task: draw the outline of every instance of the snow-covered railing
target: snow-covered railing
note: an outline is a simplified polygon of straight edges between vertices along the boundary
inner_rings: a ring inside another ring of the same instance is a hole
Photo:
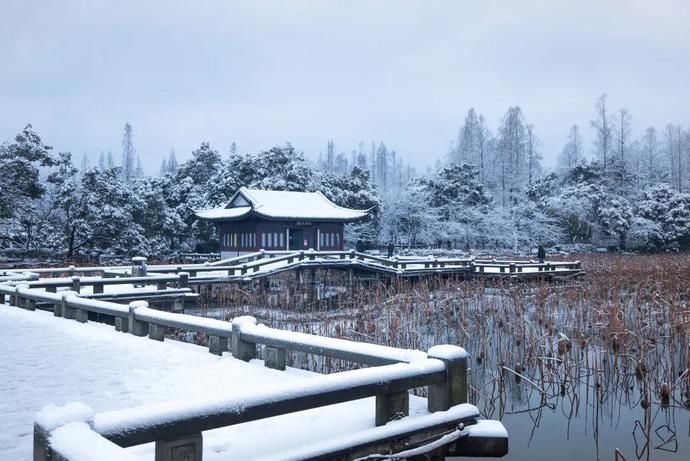
[[[10,276],[21,282],[21,277],[34,278],[39,274],[50,273],[54,274],[67,273],[73,276],[82,273],[99,273],[103,278],[84,278],[83,284],[94,283],[94,293],[102,293],[102,285],[131,283],[148,284],[158,280],[161,286],[167,283],[176,283],[173,279],[166,280],[159,277],[179,275],[178,288],[193,285],[235,281],[246,282],[258,277],[264,277],[299,268],[335,268],[351,270],[355,268],[398,276],[421,276],[427,274],[468,274],[472,276],[502,276],[507,273],[514,277],[523,275],[527,277],[540,273],[545,277],[577,275],[583,273],[580,262],[550,262],[539,263],[532,261],[460,258],[418,257],[396,257],[390,258],[353,251],[316,251],[312,249],[295,251],[260,251],[211,263],[195,264],[171,264],[147,266],[145,257],[132,257],[132,266],[105,267],[33,269],[29,272],[15,273]],[[33,286],[44,286],[47,290],[55,291],[55,287],[68,286],[66,279],[52,281],[42,280],[35,282]],[[99,282],[110,278],[116,278],[111,282]],[[143,280],[135,277],[150,275]],[[188,278],[182,281],[183,274]]]
[[[409,414],[409,389],[427,386],[428,390],[427,408],[431,414],[393,423],[385,430],[369,429],[354,440],[346,443],[335,441],[326,448],[322,446],[314,458],[325,459],[358,448],[371,448],[392,440],[435,432],[440,439],[428,449],[434,449],[462,438],[463,445],[455,448],[454,455],[471,454],[502,456],[507,452],[507,433],[499,422],[481,423],[473,434],[470,428],[478,423],[479,413],[476,407],[467,404],[466,353],[458,346],[436,346],[409,363],[400,363],[319,376],[302,382],[246,395],[232,396],[222,400],[196,399],[147,405],[95,414],[83,404],[73,404],[60,408],[49,406],[36,416],[34,432],[34,460],[47,460],[56,455],[68,461],[79,459],[135,459],[121,448],[156,442],[156,461],[173,461],[172,448],[184,447],[185,452],[194,456],[188,459],[202,460],[203,432],[210,430],[370,397],[376,397],[375,426],[380,427]],[[449,430],[458,431],[458,437],[442,439]],[[79,443],[88,439],[87,448]]]
[[[5,271],[0,272],[0,283],[9,282],[18,282],[23,281],[36,280],[40,277],[38,273],[32,272],[23,272]]]
[[[255,317],[238,317],[233,320],[233,335],[232,352],[234,356],[243,360],[249,360],[257,356],[257,345],[264,345],[264,359],[266,366],[284,370],[286,365],[286,351],[298,351],[368,365],[380,365],[414,361],[426,357],[423,352],[416,350],[410,350],[313,335],[270,328],[263,325],[257,325]]]
[[[216,259],[216,260],[220,259],[220,253],[206,253],[190,252],[185,253],[181,253],[176,256],[182,259],[205,259],[207,260],[212,259]]]
[[[104,286],[117,285],[132,285],[136,286],[153,285],[157,285],[158,289],[166,289],[169,284],[174,284],[179,288],[184,288],[188,286],[188,282],[189,274],[185,273],[170,275],[152,275],[144,277],[119,277],[115,278],[89,277],[85,277],[73,276],[68,278],[56,279],[43,279],[29,282],[28,285],[33,288],[42,288],[50,292],[56,292],[57,288],[62,288],[69,287],[72,291],[79,292],[81,287],[89,286],[93,286],[93,293],[104,293]]]
[[[580,261],[570,262],[555,262],[553,261],[541,263],[532,261],[527,262],[523,261],[497,261],[490,260],[486,261],[474,261],[472,264],[472,271],[476,273],[485,273],[491,271],[501,273],[513,273],[534,272],[539,273],[543,272],[564,271],[580,272],[582,269]]]
[[[300,351],[354,362],[375,367],[321,376],[278,391],[217,401],[191,400],[174,405],[155,405],[104,413],[87,418],[58,417],[38,416],[35,428],[35,460],[62,459],[69,461],[80,459],[135,459],[121,447],[156,441],[157,460],[173,460],[170,447],[187,445],[200,456],[202,441],[201,431],[368,397],[376,396],[375,426],[409,414],[409,389],[427,386],[429,412],[448,412],[454,416],[439,423],[439,418],[419,419],[414,430],[405,425],[367,437],[371,444],[433,429],[448,431],[450,425],[473,424],[478,416],[476,408],[467,404],[467,353],[458,346],[435,346],[426,353],[278,330],[258,325],[253,317],[240,317],[230,322],[153,310],[142,300],[125,305],[85,298],[73,291],[50,292],[24,284],[0,284],[0,304],[8,294],[12,305],[35,310],[37,302],[52,304],[55,316],[87,322],[89,312],[113,316],[117,330],[163,342],[166,327],[207,334],[210,352],[219,355],[230,349],[235,358],[247,361],[258,357],[262,345],[264,365],[284,370],[287,351]],[[503,433],[489,437],[496,448],[482,453],[500,456],[507,451],[507,435]],[[477,430],[474,435],[477,444],[464,445],[455,453],[473,453],[486,442],[487,435]],[[88,446],[78,446],[68,442],[74,437],[89,441]]]

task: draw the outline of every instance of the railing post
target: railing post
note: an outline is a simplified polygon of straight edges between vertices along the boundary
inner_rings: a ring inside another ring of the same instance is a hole
[[[100,294],[104,293],[104,284],[102,283],[94,283],[93,288],[93,293],[96,294]]]
[[[86,323],[88,320],[88,311],[83,309],[75,308],[74,311],[75,314],[74,319],[79,322],[82,323]]]
[[[516,272],[516,267],[515,263],[510,263],[509,266],[509,272],[512,273]]]
[[[266,367],[283,371],[286,369],[286,349],[269,346],[264,347],[264,363]]]
[[[14,291],[13,292],[10,296],[10,305],[18,307],[22,307],[20,305],[22,301],[21,302],[18,290],[19,291],[20,287],[22,287],[25,285],[18,285],[14,287]]]
[[[129,331],[129,321],[128,317],[115,317],[115,327],[116,331],[118,331],[126,333]]]
[[[27,298],[25,302],[24,307],[25,309],[31,311],[35,311],[36,309],[36,301],[32,299]]]
[[[155,442],[155,461],[202,461],[203,439],[201,432],[169,440],[160,440]]]
[[[256,324],[257,322],[255,318],[250,316],[243,316],[234,319],[232,323],[232,354],[235,358],[246,361],[256,358],[256,344],[254,343],[243,340],[241,336],[241,330],[242,324]]]
[[[54,461],[53,451],[50,447],[50,432],[43,426],[35,422],[34,424],[33,441],[33,461]]]
[[[80,277],[78,276],[72,276],[71,279],[71,291],[78,293],[80,292]]]
[[[209,352],[218,356],[222,356],[223,352],[228,350],[228,338],[224,336],[213,335],[209,334],[208,339]]]
[[[149,323],[141,321],[136,319],[136,309],[140,307],[148,307],[148,303],[145,301],[134,301],[129,303],[128,330],[133,335],[142,337],[148,335],[149,331]]]
[[[4,293],[0,293],[0,304],[4,304],[5,302],[5,295]]]
[[[375,425],[380,426],[385,425],[387,422],[401,418],[409,415],[409,393],[406,391],[393,393],[377,395],[376,398],[376,406]]]
[[[132,277],[145,277],[147,274],[147,267],[146,263],[147,259],[141,256],[137,256],[132,258],[132,266],[131,273]]]
[[[467,403],[467,352],[462,348],[457,346],[447,345],[441,345],[430,348],[427,353],[428,358],[433,358],[438,359],[444,362],[446,370],[446,378],[444,382],[439,383],[428,386],[428,410],[431,412],[444,411],[455,405],[463,403]]]
[[[67,292],[62,292],[61,295],[62,295],[61,308],[62,317],[66,319],[75,319],[76,315],[76,310],[68,305],[67,301],[67,297],[71,295],[78,294],[74,292],[69,291]]]
[[[178,274],[179,278],[177,286],[179,287],[177,288],[188,288],[189,284],[189,273],[187,272],[179,272]]]
[[[82,403],[71,403],[61,407],[58,407],[50,405],[44,408],[37,414],[34,422],[33,445],[33,461],[56,461],[64,459],[50,447],[50,434],[53,430],[70,423],[80,422],[92,426],[93,424],[93,410],[89,407]]]
[[[158,341],[163,341],[166,328],[165,326],[153,323],[149,323],[149,330],[148,335],[150,339]]]

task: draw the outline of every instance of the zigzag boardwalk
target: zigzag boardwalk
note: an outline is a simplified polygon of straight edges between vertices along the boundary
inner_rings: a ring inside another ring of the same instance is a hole
[[[220,280],[245,280],[275,274],[285,270],[326,265],[333,267],[374,267],[378,272],[439,270],[438,262],[404,262],[406,269],[367,260],[365,255],[341,253],[326,255],[307,252],[273,255],[262,253],[228,264],[188,266],[183,268],[158,266],[147,267],[143,258],[135,258],[133,267],[50,269],[0,273],[0,308],[34,310],[40,305],[51,309],[55,317],[87,324],[92,314],[112,317],[117,331],[164,342],[166,328],[207,335],[209,352],[221,356],[228,350],[236,361],[247,362],[263,354],[264,366],[285,371],[287,351],[298,351],[357,363],[362,368],[319,376],[297,383],[243,397],[229,395],[221,399],[196,398],[95,413],[83,403],[47,408],[36,417],[34,429],[34,460],[118,459],[123,460],[141,459],[122,448],[155,442],[155,461],[202,460],[205,431],[283,416],[287,427],[298,412],[374,398],[372,419],[358,432],[323,440],[316,436],[313,446],[294,447],[287,451],[269,446],[260,447],[266,459],[318,459],[349,460],[383,453],[413,459],[423,455],[442,460],[444,456],[504,456],[508,449],[508,435],[500,422],[480,420],[477,408],[467,402],[467,353],[456,345],[433,346],[427,352],[407,350],[260,327],[253,317],[239,317],[230,322],[150,309],[146,301],[117,303],[126,297],[172,293],[190,294],[189,283],[216,283]],[[415,416],[410,411],[410,389],[427,387],[427,399],[415,399]],[[66,278],[40,278],[40,275],[58,275],[73,274]],[[54,358],[59,364],[59,348]],[[471,267],[458,264],[450,268]],[[168,272],[164,276],[149,273]],[[82,354],[90,354],[87,346]]]

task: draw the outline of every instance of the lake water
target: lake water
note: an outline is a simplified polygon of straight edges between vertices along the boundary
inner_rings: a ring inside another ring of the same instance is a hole
[[[690,460],[690,285],[690,263],[687,258],[673,256],[593,257],[584,264],[589,274],[580,280],[565,283],[487,284],[449,280],[372,286],[352,292],[340,305],[312,306],[306,309],[272,309],[251,307],[251,294],[232,308],[212,310],[215,316],[254,315],[270,326],[309,333],[422,350],[437,344],[456,344],[466,348],[471,357],[470,398],[485,418],[502,420],[510,435],[508,460]],[[323,365],[322,361],[292,355],[292,366]],[[331,362],[315,371],[332,372],[345,365]]]

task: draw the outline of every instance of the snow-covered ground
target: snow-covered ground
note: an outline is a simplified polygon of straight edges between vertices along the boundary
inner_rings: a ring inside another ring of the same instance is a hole
[[[0,460],[22,460],[31,458],[34,415],[47,404],[83,401],[97,412],[151,403],[198,397],[219,397],[279,388],[318,375],[293,369],[282,372],[265,368],[261,361],[241,362],[226,354],[222,357],[209,354],[205,348],[173,341],[158,342],[117,332],[112,327],[94,323],[81,324],[74,321],[53,317],[50,312],[28,311],[6,305],[0,305],[0,440]],[[350,437],[358,431],[373,428],[375,403],[373,398],[263,420],[204,433],[204,459],[208,461],[231,459],[254,459],[264,456],[271,460],[271,453],[288,453],[301,447],[333,437]],[[410,415],[426,414],[426,400],[410,397]],[[153,443],[129,449],[144,459],[153,459]]]

